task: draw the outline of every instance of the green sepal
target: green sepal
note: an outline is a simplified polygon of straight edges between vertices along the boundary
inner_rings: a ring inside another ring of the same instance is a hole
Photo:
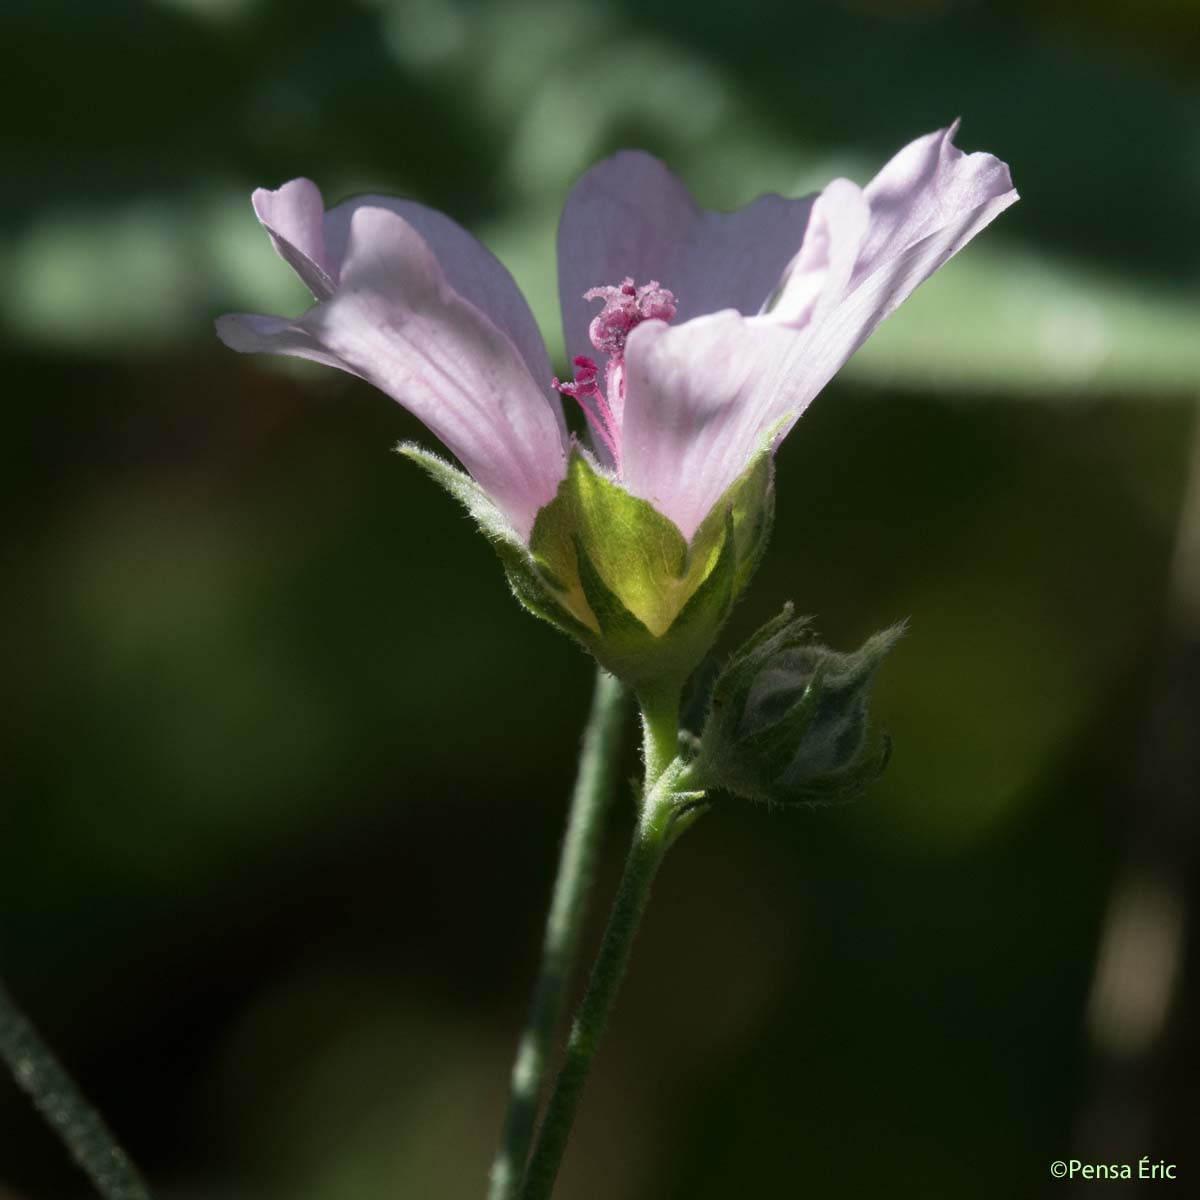
[[[653,636],[642,621],[626,607],[620,596],[610,589],[589,554],[583,538],[576,536],[574,542],[578,583],[589,611],[598,625],[598,636],[607,644],[614,646],[625,641],[637,644]]]
[[[760,560],[770,528],[773,502],[773,468],[770,454],[764,450],[722,496],[689,542],[668,518],[597,470],[583,453],[575,448],[556,496],[538,513],[527,545],[480,487],[466,473],[419,447],[407,444],[398,447],[465,507],[499,555],[516,598],[526,609],[580,641],[606,669],[642,695],[675,693],[712,646],[736,598]]]
[[[499,509],[469,475],[437,456],[412,443],[401,443],[396,450],[423,468],[431,478],[462,504],[499,556],[514,596],[527,611],[575,637],[579,637],[586,631],[579,621],[556,599],[554,587],[543,577],[538,564],[520,537]]]
[[[725,493],[689,542],[666,516],[595,469],[584,454],[575,449],[556,497],[538,513],[529,543],[544,578],[554,580],[560,601],[588,631],[579,638],[605,668],[642,694],[676,692],[711,647],[736,597],[761,555],[773,498],[771,456],[763,452]]]
[[[581,550],[594,566],[603,586],[601,594],[611,594],[651,632],[660,634],[668,624],[676,590],[683,586],[688,564],[688,547],[677,527],[646,501],[634,496],[595,470],[578,448],[570,456],[565,477],[553,499],[538,512],[530,537],[530,548],[545,572],[557,581],[580,618],[599,632],[599,624],[587,599],[579,564]]]

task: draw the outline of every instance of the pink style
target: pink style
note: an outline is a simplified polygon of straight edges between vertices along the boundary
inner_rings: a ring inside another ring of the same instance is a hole
[[[238,313],[218,318],[217,333],[233,350],[303,356],[360,376],[413,412],[464,466],[523,542],[564,477],[571,444],[558,393],[574,398],[588,415],[597,467],[671,519],[688,541],[727,488],[764,449],[774,450],[811,401],[876,327],[919,285],[1018,198],[1005,163],[985,153],[964,154],[952,144],[957,125],[919,138],[898,152],[865,188],[837,178],[817,194],[795,200],[769,194],[730,214],[702,210],[666,166],[640,151],[624,151],[591,167],[568,196],[558,234],[559,286],[566,347],[575,371],[571,383],[554,379],[541,333],[510,273],[481,244],[449,218],[410,200],[361,195],[325,211],[318,187],[304,178],[253,195],[254,211],[280,254],[311,291],[317,303],[296,319]],[[593,353],[607,356],[602,375]]]

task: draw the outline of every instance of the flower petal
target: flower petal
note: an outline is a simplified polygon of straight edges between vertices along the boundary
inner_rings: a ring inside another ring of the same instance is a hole
[[[282,185],[278,190],[258,189],[252,194],[252,203],[256,216],[268,233],[278,253],[295,271],[316,298],[327,299],[333,292],[336,285],[336,268],[332,269],[326,256],[323,232],[323,203],[320,191],[312,181],[301,177]]]
[[[830,251],[802,248],[779,300],[798,300],[796,316],[810,315],[799,329],[786,309],[751,318],[729,310],[672,327],[649,321],[629,335],[625,363],[627,384],[622,465],[626,486],[670,516],[687,538],[769,437],[776,446],[816,395],[873,331],[909,294],[1017,198],[1004,165],[986,155],[963,156],[949,145],[949,133],[938,136],[938,162],[950,166],[952,185],[939,167],[925,178],[932,197],[917,189],[907,193],[914,216],[908,221],[880,196],[895,196],[890,188],[863,191],[872,202],[871,229],[863,231],[857,216],[844,221],[846,237],[857,231],[863,246],[847,282],[847,255],[832,233],[844,206],[818,207],[810,229]],[[875,203],[883,203],[880,214],[886,236],[875,233]]]
[[[771,320],[781,322],[792,328],[800,328],[822,317],[840,302],[847,290],[869,225],[870,211],[862,190],[848,180],[835,179],[816,197],[802,245],[783,275],[778,295],[767,314]]]
[[[508,270],[474,236],[444,214],[413,201],[381,195],[363,195],[345,201],[325,213],[324,241],[330,260],[340,266],[344,258],[354,214],[363,207],[385,209],[402,217],[427,242],[452,289],[485,314],[499,330],[507,334],[522,356],[534,380],[549,387],[552,371],[542,335],[526,300]],[[555,394],[552,404],[561,417],[561,403]]]
[[[947,223],[894,258],[883,262],[864,281],[852,281],[850,294],[823,320],[812,324],[806,336],[792,345],[783,359],[765,368],[762,375],[767,427],[787,419],[775,436],[777,442],[783,438],[813,398],[873,332],[910,294],[1019,197],[1011,188],[974,207],[944,219]]]
[[[229,348],[242,353],[271,353],[303,358],[337,368],[352,374],[359,374],[353,368],[319,344],[308,329],[300,322],[278,317],[254,314],[224,314],[215,320],[218,338]]]
[[[728,486],[744,471],[758,450],[766,448],[767,414],[760,387],[763,363],[782,359],[799,336],[784,325],[746,318],[729,308],[676,327],[649,321],[631,332],[626,351],[626,407],[623,437],[623,483],[632,493],[648,501],[675,523],[688,542]]]
[[[791,200],[767,194],[734,213],[699,210],[681,181],[658,160],[640,151],[622,151],[591,168],[577,183],[566,202],[558,234],[559,289],[568,357],[591,352],[587,329],[596,308],[581,298],[584,291],[595,286],[616,284],[629,275],[641,284],[655,278],[676,295],[679,322],[726,307],[748,315],[759,312],[778,284],[783,269],[801,245],[814,197]]]
[[[918,138],[898,152],[863,190],[871,210],[871,228],[854,273],[854,285],[862,281],[888,261],[965,214],[1008,192],[1016,199],[1008,165],[988,153],[965,154],[952,144],[960,124],[957,120],[949,127]]]
[[[535,381],[510,337],[450,285],[429,244],[410,223],[392,210],[362,205],[351,212],[340,257],[338,291],[296,321],[244,316],[221,319],[217,331],[233,349],[256,350],[313,358],[359,375],[407,407],[443,441],[526,540],[537,511],[553,497],[565,472],[565,440],[560,407],[540,381]]]

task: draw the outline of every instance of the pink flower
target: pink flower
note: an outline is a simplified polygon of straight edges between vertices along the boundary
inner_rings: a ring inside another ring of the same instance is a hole
[[[560,292],[567,348],[576,370],[573,383],[553,380],[546,351],[532,314],[510,275],[484,247],[447,217],[411,201],[363,195],[324,212],[319,189],[304,178],[253,196],[254,209],[278,250],[318,300],[297,320],[235,313],[218,319],[218,334],[232,349],[304,356],[363,377],[409,409],[451,450],[523,541],[564,477],[571,444],[557,392],[576,399],[587,412],[598,462],[628,491],[654,505],[689,540],[726,490],[762,451],[775,449],[806,407],[880,322],[920,284],[1017,198],[1006,165],[986,153],[963,154],[952,145],[956,126],[921,137],[901,150],[864,189],[838,178],[815,196],[789,200],[770,194],[731,214],[701,211],[668,168],[643,152],[623,151],[587,171],[567,199],[558,238]]]

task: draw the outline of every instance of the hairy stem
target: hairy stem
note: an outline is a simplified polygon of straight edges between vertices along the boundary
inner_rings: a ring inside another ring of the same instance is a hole
[[[589,719],[585,731],[572,802],[544,934],[540,966],[527,1021],[519,1043],[511,1077],[509,1099],[500,1143],[489,1174],[489,1200],[513,1200],[517,1196],[533,1136],[534,1123],[552,1042],[561,1020],[566,990],[574,967],[606,814],[616,791],[616,764],[619,757],[625,705],[622,684],[598,668]]]
[[[677,802],[674,786],[679,771],[675,765],[660,770],[657,782],[645,797],[637,828],[600,949],[579,1012],[572,1027],[564,1057],[530,1163],[520,1200],[549,1200],[593,1060],[628,965],[631,949],[659,866],[676,833],[672,820]]]
[[[663,696],[639,696],[643,735],[643,753],[645,768],[644,794],[648,797],[661,776],[678,754],[680,697],[677,691]]]
[[[88,1102],[4,987],[0,983],[0,1055],[10,1068],[19,1086],[28,1094],[36,1108],[59,1136],[74,1159],[106,1200],[150,1200],[150,1194],[140,1175],[97,1112]]]

